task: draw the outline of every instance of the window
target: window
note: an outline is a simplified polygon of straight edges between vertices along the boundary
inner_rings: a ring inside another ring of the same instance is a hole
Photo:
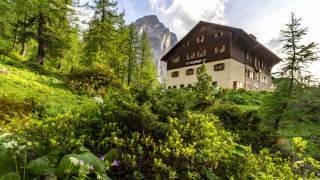
[[[246,59],[249,60],[250,58],[250,56],[247,52],[246,57]]]
[[[173,78],[178,77],[179,77],[179,71],[174,71],[173,73],[172,71],[172,76]]]
[[[217,86],[219,84],[215,81],[213,82],[212,83],[213,86]]]
[[[184,84],[182,84],[181,83],[180,88],[184,88]]]
[[[226,47],[227,46],[223,45],[222,46],[220,49],[220,53],[225,53],[226,49]]]
[[[216,32],[214,36],[216,38],[223,36],[225,34],[222,32]]]
[[[256,80],[260,82],[261,80],[261,76],[262,75],[258,74],[257,73]]]
[[[173,58],[172,62],[175,63],[179,63],[180,61],[180,57],[179,56],[174,58]]]
[[[225,64],[223,63],[218,64],[214,65],[214,71],[223,71],[225,68]]]
[[[193,75],[194,73],[194,69],[187,69],[186,71],[186,75]]]
[[[191,59],[194,59],[195,57],[195,53],[194,51],[191,55]]]
[[[238,81],[233,81],[233,88],[236,89],[242,88],[242,83]]]
[[[188,42],[187,41],[186,46],[189,46],[191,44]]]
[[[186,56],[187,61],[188,60],[190,60],[190,55],[188,53]]]
[[[218,55],[218,47],[215,47],[214,51],[216,55],[217,53]]]
[[[173,89],[176,89],[176,86],[173,86]]]
[[[221,54],[226,52],[226,47],[227,46],[223,45],[219,47],[215,47],[214,52],[216,54]]]
[[[168,86],[168,89],[171,89],[171,86]]]
[[[247,74],[248,77],[252,79],[254,78],[254,73],[250,71],[248,71]]]
[[[206,56],[206,50],[205,49],[201,52],[197,52],[197,57],[200,57],[201,58]]]
[[[196,42],[199,43],[203,43],[204,41],[204,36],[201,36],[197,38]]]
[[[192,85],[190,84],[188,84],[188,88],[192,88]]]

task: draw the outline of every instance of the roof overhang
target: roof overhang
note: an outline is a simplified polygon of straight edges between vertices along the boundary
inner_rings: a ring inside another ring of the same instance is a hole
[[[264,52],[265,56],[270,57],[271,64],[272,66],[282,61],[283,60],[274,53],[259,42],[257,40],[255,36],[249,34],[242,29],[228,26],[217,24],[212,23],[208,22],[201,21],[193,27],[186,35],[169,50],[164,54],[166,55],[162,56],[161,61],[167,61],[169,56],[173,52],[189,37],[193,34],[193,32],[197,30],[198,28],[199,27],[203,25],[213,25],[218,27],[224,29],[230,30],[231,32],[239,34],[242,38],[248,40],[248,41],[250,48],[249,50],[253,50],[254,49]]]

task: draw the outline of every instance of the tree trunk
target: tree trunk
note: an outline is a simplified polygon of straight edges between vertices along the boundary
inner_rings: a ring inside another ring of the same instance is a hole
[[[21,52],[20,50],[20,55],[24,57],[26,53],[27,49],[27,44],[26,40],[24,40],[21,45],[22,45]]]
[[[24,57],[26,53],[27,49],[27,36],[26,32],[27,20],[27,14],[25,14],[24,20],[22,26],[22,31],[21,44],[21,48],[20,55]]]
[[[43,34],[44,36],[44,27],[45,21],[44,17],[42,13],[39,13],[38,26],[38,49],[37,56],[38,62],[41,66],[42,65],[44,64],[45,52],[45,44]]]
[[[18,39],[17,32],[15,32],[14,40],[12,48],[13,51],[16,51],[16,48]]]
[[[38,52],[37,57],[39,65],[43,65],[44,64],[45,52],[45,47],[43,42],[39,42],[38,48]]]
[[[129,46],[129,50],[128,65],[128,73],[127,71],[128,75],[127,84],[129,87],[131,82],[131,77],[132,73],[131,75],[132,71],[131,73],[132,69],[132,41],[128,42],[130,43]]]
[[[282,119],[282,117],[283,111],[287,109],[288,104],[289,103],[285,102],[280,109],[281,114],[276,118],[274,126],[274,130],[278,131],[277,130],[279,129],[280,123]]]

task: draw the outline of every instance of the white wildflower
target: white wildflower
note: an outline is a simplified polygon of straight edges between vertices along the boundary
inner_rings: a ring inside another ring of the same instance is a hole
[[[78,165],[80,163],[78,159],[74,157],[69,157],[69,159],[74,165]]]
[[[104,102],[102,98],[97,96],[95,97],[93,97],[93,99],[97,104],[102,105]]]
[[[6,149],[10,149],[14,148],[18,146],[18,143],[15,141],[8,141],[10,142],[3,143],[3,145]]]
[[[12,135],[11,133],[5,133],[0,135],[0,140],[4,139]]]

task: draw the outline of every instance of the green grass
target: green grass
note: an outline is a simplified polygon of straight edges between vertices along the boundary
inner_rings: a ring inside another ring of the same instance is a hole
[[[77,94],[76,92],[71,91],[63,81],[58,78],[53,76],[41,75],[35,72],[30,71],[27,66],[24,66],[23,63],[16,60],[13,60],[3,56],[0,56],[0,69],[6,69],[10,72],[7,74],[0,74],[0,97],[4,96],[11,99],[11,98],[15,101],[21,101],[32,98],[36,101],[46,105],[47,110],[50,114],[54,114],[67,113],[76,110],[84,105],[94,103],[92,99],[86,95]]]
[[[312,155],[317,157],[320,158],[320,123],[309,121],[304,121],[287,122],[284,124],[284,128],[279,129],[278,133],[279,135],[288,139],[291,139],[295,137],[301,137],[308,141],[308,147],[307,151]]]

